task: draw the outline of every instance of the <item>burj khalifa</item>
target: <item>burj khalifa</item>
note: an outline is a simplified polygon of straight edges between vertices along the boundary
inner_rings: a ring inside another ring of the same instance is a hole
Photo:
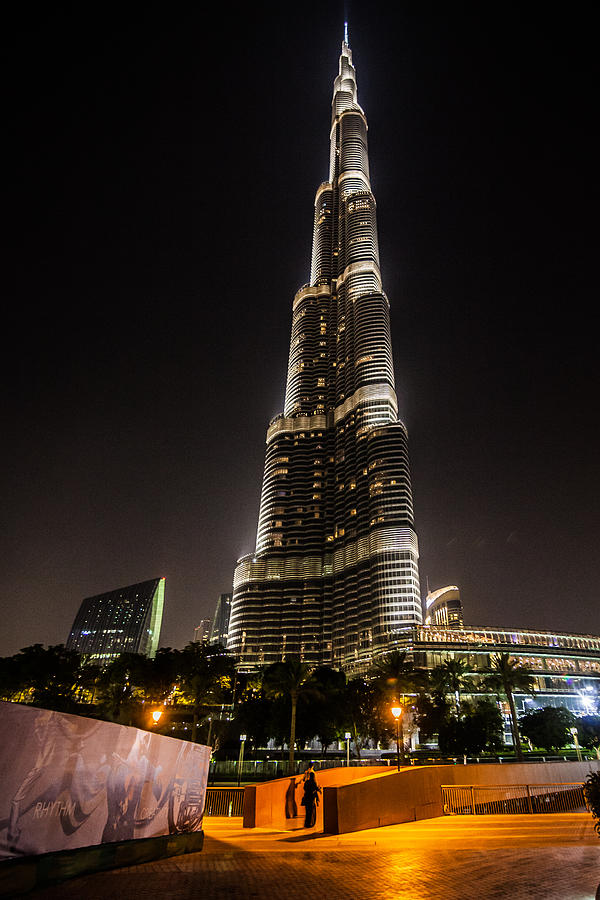
[[[407,431],[398,414],[390,326],[390,303],[383,288],[380,272],[375,201],[370,182],[366,116],[358,101],[356,74],[346,32],[333,89],[328,180],[318,186],[315,199],[310,283],[300,287],[294,298],[284,410],[270,422],[266,437],[266,454],[255,551],[237,562],[227,648],[246,672],[293,655],[312,665],[329,665],[353,674],[364,672],[379,655],[398,647],[422,619],[418,566],[418,543],[414,525]]]

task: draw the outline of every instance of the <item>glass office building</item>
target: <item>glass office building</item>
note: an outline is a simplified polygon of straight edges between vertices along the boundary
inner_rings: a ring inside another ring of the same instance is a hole
[[[109,662],[123,652],[136,653],[153,658],[158,648],[164,604],[165,577],[150,580],[84,599],[75,619],[66,644],[66,647],[101,663]]]
[[[215,644],[220,644],[226,647],[227,645],[229,625],[231,609],[232,593],[221,593],[217,601],[208,643]]]

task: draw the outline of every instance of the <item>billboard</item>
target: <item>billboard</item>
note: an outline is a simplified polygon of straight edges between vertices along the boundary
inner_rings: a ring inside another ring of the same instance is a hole
[[[116,724],[7,702],[0,702],[0,860],[105,843],[201,830],[211,748]]]

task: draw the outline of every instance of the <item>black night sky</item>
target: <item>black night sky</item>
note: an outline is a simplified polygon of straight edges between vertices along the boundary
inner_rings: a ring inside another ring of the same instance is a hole
[[[327,176],[331,92],[343,29],[342,3],[222,6],[210,21],[197,4],[92,4],[25,6],[4,21],[6,223],[9,235],[4,321],[2,439],[1,656],[35,642],[64,643],[82,598],[163,574],[167,577],[162,646],[184,646],[200,618],[212,614],[218,593],[229,590],[236,558],[254,547],[267,421],[282,409],[293,294],[309,278],[313,192]],[[590,632],[600,631],[598,420],[597,232],[596,37],[589,5],[355,2],[350,11],[350,33],[361,103],[368,117],[372,184],[376,196],[384,288],[390,298],[398,395],[409,431],[422,586],[460,585],[468,623]]]

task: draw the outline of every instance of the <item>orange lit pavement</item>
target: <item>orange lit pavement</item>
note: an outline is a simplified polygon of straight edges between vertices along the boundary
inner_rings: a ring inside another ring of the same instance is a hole
[[[600,841],[593,831],[590,815],[572,813],[531,816],[444,817],[337,836],[326,836],[305,831],[275,832],[265,829],[242,829],[240,819],[207,819],[205,845],[201,853],[84,877],[29,894],[41,900],[97,900],[121,896],[137,899],[163,897],[175,900],[235,898],[265,898],[269,900],[346,900],[395,900],[400,897],[409,900],[485,900],[489,898],[579,900],[593,900],[600,877]]]

